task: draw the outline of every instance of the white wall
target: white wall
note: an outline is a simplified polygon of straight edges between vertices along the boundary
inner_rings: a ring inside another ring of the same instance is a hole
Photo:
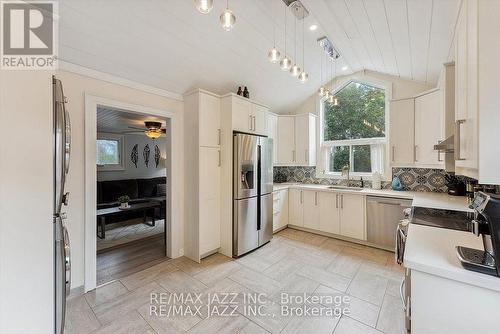
[[[124,170],[112,171],[98,171],[97,176],[98,181],[146,178],[162,177],[166,176],[166,171],[165,160],[167,152],[166,151],[166,145],[167,141],[165,137],[161,137],[157,139],[151,139],[142,134],[128,134],[123,137],[123,144],[125,148],[124,153]],[[132,149],[137,143],[138,147],[138,152],[139,158],[137,163],[137,167],[133,164],[130,157]],[[148,167],[145,165],[142,153],[144,148],[148,144],[151,151]],[[160,148],[160,164],[156,167],[154,159],[154,148],[156,144]]]
[[[53,203],[53,149],[52,84],[51,73],[47,71],[10,71],[0,70],[0,333],[53,333],[54,311],[53,225],[52,221]]]
[[[65,93],[69,100],[68,108],[72,122],[72,155],[67,187],[70,194],[70,204],[68,208],[68,223],[72,252],[72,287],[78,287],[84,285],[84,193],[85,189],[84,178],[84,97],[86,93],[97,96],[162,110],[167,110],[174,113],[181,132],[183,125],[183,102],[104,81],[98,80],[77,74],[63,71],[59,71],[58,76],[63,82]],[[179,211],[177,216],[172,218],[173,250],[173,257],[178,256],[183,249],[184,201],[183,186],[172,190],[176,195],[171,206]],[[171,162],[176,165],[177,170],[183,171],[183,135],[173,139],[174,149],[176,149],[178,160]],[[182,183],[185,175],[179,175]]]

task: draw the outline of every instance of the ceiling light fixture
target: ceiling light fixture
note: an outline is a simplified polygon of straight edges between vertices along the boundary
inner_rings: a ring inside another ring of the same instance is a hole
[[[272,63],[276,63],[280,62],[281,53],[277,50],[276,45],[276,26],[274,18],[273,19],[273,48],[269,51],[268,56],[269,61]]]
[[[309,29],[311,31],[316,31],[318,27],[316,24],[314,24],[310,26]]]
[[[222,14],[220,16],[220,20],[222,27],[225,31],[229,31],[232,30],[236,21],[236,18],[232,11],[229,8],[228,4],[229,0],[227,0],[226,4],[226,8]]]
[[[320,63],[320,80],[321,86],[318,91],[318,95],[321,97],[323,97],[325,94],[325,88],[323,84],[323,56],[321,56]]]
[[[294,77],[296,77],[300,74],[301,70],[299,66],[298,66],[296,62],[291,68],[290,70],[290,74]],[[297,59],[296,50],[297,52],[297,42],[296,37],[297,33],[296,24],[297,20],[295,17],[294,26],[294,58]]]
[[[308,75],[306,71],[305,73],[305,58],[304,37],[305,33],[304,26],[304,22],[305,20],[303,18],[302,23],[302,61],[303,69],[298,78],[299,78],[300,82],[303,83],[307,82],[308,78]]]
[[[344,66],[340,69],[343,71],[344,71],[348,70],[348,66]]]
[[[285,6],[285,20],[284,33],[285,31],[284,40],[285,50],[283,59],[280,62],[280,68],[284,71],[288,71],[290,70],[292,61],[291,60],[288,56],[287,53],[287,13],[288,7]]]
[[[162,134],[162,133],[161,129],[149,129],[143,132],[145,133],[145,134],[148,138],[155,139],[159,138]]]
[[[213,8],[213,0],[194,0],[196,7],[199,12],[203,14],[208,14]]]

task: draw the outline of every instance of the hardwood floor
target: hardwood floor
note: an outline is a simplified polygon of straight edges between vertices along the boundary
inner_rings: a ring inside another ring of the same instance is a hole
[[[98,286],[111,281],[123,278],[137,272],[148,268],[168,259],[165,255],[165,250],[164,235],[160,234],[115,247],[98,252],[97,257],[97,284]]]

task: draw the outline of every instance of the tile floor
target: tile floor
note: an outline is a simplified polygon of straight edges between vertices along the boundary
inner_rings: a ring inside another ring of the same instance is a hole
[[[66,333],[218,333],[332,333],[339,334],[404,333],[404,319],[398,290],[403,274],[402,269],[394,263],[392,253],[291,229],[285,229],[276,235],[268,245],[238,260],[234,260],[218,254],[205,259],[199,264],[184,258],[169,260],[101,287],[94,291],[69,300]],[[318,315],[287,316],[283,311],[283,306],[308,308],[324,314]],[[296,300],[290,304],[285,304],[280,301],[283,291],[290,296],[317,296],[319,300],[311,300],[304,304]],[[191,300],[185,294],[186,300],[161,300],[188,292],[195,298],[194,293],[200,294],[203,301]],[[166,311],[172,304],[187,313],[167,316],[158,313],[162,306]],[[261,308],[244,306],[254,304],[247,298],[261,292]],[[199,306],[208,304],[208,297],[231,298],[227,300],[212,301],[209,308]],[[344,311],[342,315],[331,315],[336,310]],[[152,300],[151,293],[158,297]]]

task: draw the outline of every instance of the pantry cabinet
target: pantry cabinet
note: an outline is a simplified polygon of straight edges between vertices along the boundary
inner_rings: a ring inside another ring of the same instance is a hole
[[[278,160],[278,116],[275,114],[269,112],[267,115],[267,127],[268,137],[272,139],[273,139],[273,164],[276,164]]]
[[[278,142],[277,149],[278,147],[277,165],[283,165],[306,166],[315,166],[316,162],[316,116],[312,114],[302,114],[300,115],[290,115],[278,116]]]

